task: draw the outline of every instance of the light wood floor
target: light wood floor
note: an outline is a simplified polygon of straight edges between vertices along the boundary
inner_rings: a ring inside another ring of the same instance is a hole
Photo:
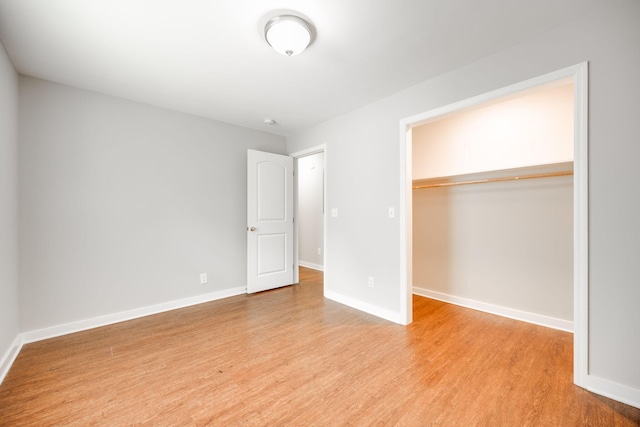
[[[108,425],[205,426],[209,425],[304,426],[434,425],[451,426],[640,426],[640,410],[588,393],[572,384],[572,335],[415,296],[413,325],[401,327],[322,298],[321,274],[304,269],[300,284],[251,296],[240,296],[26,345],[0,388],[0,426],[71,426]]]

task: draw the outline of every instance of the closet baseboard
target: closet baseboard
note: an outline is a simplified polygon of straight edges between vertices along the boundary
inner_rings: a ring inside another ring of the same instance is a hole
[[[587,389],[592,392],[612,399],[637,408],[640,408],[640,389],[630,387],[591,375],[587,375]]]
[[[413,287],[413,293],[417,295],[445,302],[464,307],[530,323],[563,331],[573,333],[573,322],[543,315],[491,304],[475,300],[459,297],[430,290],[418,287]]]

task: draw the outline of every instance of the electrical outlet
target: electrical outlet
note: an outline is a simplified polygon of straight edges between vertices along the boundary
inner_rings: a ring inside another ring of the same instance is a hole
[[[372,288],[374,287],[374,279],[373,277],[369,277],[368,280],[368,286]]]
[[[200,273],[200,284],[206,284],[208,282],[208,278],[206,273],[202,273],[201,275]]]
[[[332,208],[331,211],[331,217],[337,218],[339,215],[339,210],[336,208]]]
[[[317,255],[321,255],[322,254],[322,250],[323,249],[319,248],[317,250]]]

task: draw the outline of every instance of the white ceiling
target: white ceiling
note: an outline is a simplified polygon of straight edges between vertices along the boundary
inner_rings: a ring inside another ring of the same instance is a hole
[[[291,134],[518,43],[588,13],[598,6],[607,5],[605,0],[210,0],[0,0],[0,38],[16,68],[22,74],[283,135]],[[317,37],[307,51],[291,58],[276,54],[263,39],[264,24],[280,11],[296,11],[316,28]],[[266,128],[264,118],[274,118],[279,125]]]

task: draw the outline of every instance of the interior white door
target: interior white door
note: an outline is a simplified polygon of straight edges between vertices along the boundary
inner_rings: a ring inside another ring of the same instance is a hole
[[[294,276],[293,239],[293,157],[286,156],[252,150],[248,150],[247,187],[247,293],[253,293],[292,284]]]

